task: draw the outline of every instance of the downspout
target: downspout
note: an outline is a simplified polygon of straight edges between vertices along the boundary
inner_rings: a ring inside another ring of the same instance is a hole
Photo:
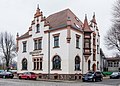
[[[83,35],[82,42],[83,40],[82,47],[83,45],[82,50],[83,48],[82,55],[82,75],[84,72],[84,54],[83,56],[84,50],[84,33],[83,31]]]
[[[50,79],[50,31],[48,31],[48,79]]]

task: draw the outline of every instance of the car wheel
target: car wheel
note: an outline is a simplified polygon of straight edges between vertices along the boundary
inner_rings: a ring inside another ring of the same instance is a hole
[[[27,81],[28,80],[31,78],[27,77]]]
[[[9,77],[12,79],[13,79],[13,77]]]
[[[36,80],[36,79],[37,78],[33,79]]]
[[[21,79],[21,76],[19,76],[19,79]]]
[[[84,82],[85,82],[85,80],[81,80]]]
[[[102,79],[104,78],[100,78],[100,81],[104,80]]]
[[[4,74],[3,78],[5,79],[6,77]]]
[[[93,78],[92,81],[93,82],[97,80]]]

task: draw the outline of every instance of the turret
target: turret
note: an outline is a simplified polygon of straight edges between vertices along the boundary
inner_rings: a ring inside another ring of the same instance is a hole
[[[85,15],[84,24],[83,24],[84,38],[84,54],[83,52],[86,62],[87,60],[91,54],[91,36],[92,30],[90,28],[89,23],[88,25],[87,15]]]

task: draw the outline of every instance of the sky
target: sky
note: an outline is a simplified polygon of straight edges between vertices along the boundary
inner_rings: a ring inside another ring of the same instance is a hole
[[[29,28],[34,17],[34,13],[36,12],[37,5],[38,3],[41,10],[43,13],[43,15],[47,17],[48,16],[51,14],[55,13],[68,8],[83,22],[85,17],[85,14],[87,14],[88,20],[89,21],[91,20],[94,12],[95,12],[97,22],[100,33],[101,39],[100,37],[101,44],[100,42],[100,46],[103,50],[106,56],[110,56],[114,54],[114,53],[107,49],[104,45],[104,37],[109,29],[110,29],[112,22],[111,23],[112,16],[112,12],[113,4],[114,4],[116,0],[0,0],[0,32],[4,32],[5,31],[10,32],[13,36],[17,37],[16,36],[17,31],[19,34],[20,35],[24,34],[28,29]]]

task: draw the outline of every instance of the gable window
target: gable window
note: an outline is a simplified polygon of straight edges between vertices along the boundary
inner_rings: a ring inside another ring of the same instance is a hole
[[[52,61],[53,65],[53,70],[60,70],[61,68],[61,60],[59,56],[57,55],[55,56],[54,56]]]
[[[77,56],[75,58],[75,70],[80,70],[80,58],[81,57]]]
[[[23,44],[23,52],[26,52],[26,47],[27,41],[24,41]]]
[[[34,39],[34,50],[41,50],[42,48],[42,38],[36,38],[38,39]]]
[[[76,33],[76,48],[80,48],[80,35],[77,35]]]
[[[33,70],[42,70],[42,58],[36,57],[38,58],[33,58]]]
[[[39,33],[40,31],[40,25],[38,23],[36,26],[36,33]]]
[[[22,61],[22,70],[27,70],[27,59],[25,57]]]

